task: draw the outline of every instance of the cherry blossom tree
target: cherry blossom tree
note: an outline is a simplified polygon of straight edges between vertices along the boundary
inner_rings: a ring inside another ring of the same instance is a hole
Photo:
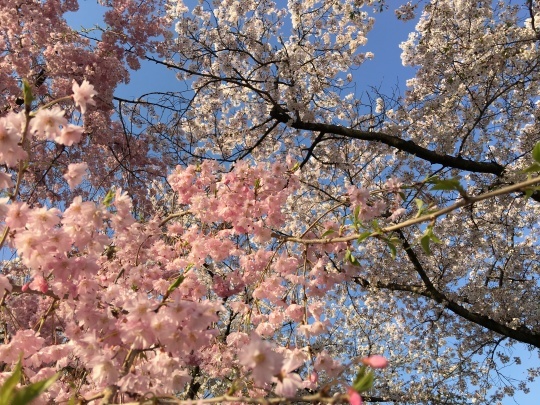
[[[216,1],[106,0],[103,23],[76,31],[66,23],[64,14],[78,10],[77,0],[4,0],[0,5],[2,20],[0,62],[0,246],[4,259],[0,269],[0,403],[77,403],[345,403],[380,402],[450,404],[498,402],[537,381],[540,367],[530,368],[525,378],[514,375],[522,360],[515,350],[540,354],[539,262],[540,166],[540,6],[536,1],[498,2],[447,0],[395,4],[369,0],[232,0]],[[354,91],[363,63],[378,54],[366,47],[368,34],[382,13],[395,13],[397,20],[417,19],[416,29],[401,46],[403,63],[416,69],[404,92]],[[117,86],[129,82],[131,72],[151,63],[177,75],[172,91],[148,93],[133,99],[117,96]]]

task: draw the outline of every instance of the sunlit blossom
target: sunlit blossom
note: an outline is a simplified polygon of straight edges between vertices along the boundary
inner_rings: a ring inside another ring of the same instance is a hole
[[[83,114],[86,113],[87,107],[89,105],[95,106],[96,102],[92,98],[98,93],[94,90],[94,86],[92,85],[85,79],[80,86],[74,79],[72,88],[73,92],[73,97],[76,106],[78,106]]]
[[[35,133],[38,138],[53,140],[60,136],[62,128],[67,125],[67,120],[64,116],[65,112],[57,106],[55,106],[49,109],[39,109],[35,116],[30,122],[31,131]]]
[[[273,376],[279,373],[283,362],[283,356],[275,352],[270,344],[264,341],[257,334],[252,334],[251,337],[250,342],[242,351],[239,356],[240,363],[252,370],[253,380],[258,386],[263,387],[272,381]]]
[[[68,170],[64,175],[64,177],[68,183],[71,190],[81,183],[84,176],[88,167],[87,163],[83,162],[84,163],[77,163],[69,164]]]

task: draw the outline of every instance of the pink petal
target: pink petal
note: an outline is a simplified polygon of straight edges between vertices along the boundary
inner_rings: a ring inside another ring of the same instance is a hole
[[[352,405],[362,405],[363,403],[362,399],[359,393],[353,389],[351,388],[349,388],[347,393],[349,398],[349,404]]]
[[[384,357],[380,355],[372,355],[361,360],[364,364],[369,366],[373,368],[380,369],[386,368],[388,365],[388,360]]]

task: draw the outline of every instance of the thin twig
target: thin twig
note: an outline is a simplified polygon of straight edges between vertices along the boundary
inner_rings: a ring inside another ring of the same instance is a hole
[[[401,223],[380,229],[371,233],[368,237],[375,237],[413,225],[426,222],[433,222],[439,217],[454,211],[460,208],[468,206],[480,201],[486,200],[497,196],[509,194],[516,191],[520,191],[536,184],[540,183],[540,177],[536,177],[529,180],[476,196],[470,196],[466,199],[463,199],[454,204],[431,213],[415,218],[410,219]],[[273,232],[272,236],[283,241],[300,243],[305,244],[321,244],[347,242],[353,241],[361,236],[360,234],[355,234],[347,236],[335,238],[328,238],[306,239],[299,237],[285,236]]]

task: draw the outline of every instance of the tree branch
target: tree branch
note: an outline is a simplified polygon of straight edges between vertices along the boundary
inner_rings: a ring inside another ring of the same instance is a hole
[[[540,349],[540,335],[532,332],[523,325],[518,329],[513,329],[502,324],[486,316],[471,311],[451,300],[434,286],[415,253],[401,230],[396,231],[402,241],[402,245],[410,261],[419,275],[427,290],[422,295],[430,298],[441,304],[447,309],[465,319],[492,331],[521,342],[533,345]]]
[[[295,120],[290,117],[284,109],[274,106],[270,113],[271,117],[282,123],[286,124],[295,129],[305,130],[345,136],[348,138],[382,143],[404,152],[407,152],[433,164],[439,164],[445,167],[449,167],[477,173],[489,173],[500,177],[504,171],[504,167],[494,162],[479,162],[458,157],[440,154],[420,146],[412,141],[408,141],[382,132],[369,132],[332,124],[304,122],[300,120]]]
[[[373,231],[369,237],[375,237],[405,228],[417,224],[435,221],[437,218],[463,207],[469,206],[477,202],[498,196],[513,193],[511,192],[522,191],[540,182],[540,177],[534,177],[534,178],[509,186],[486,193],[475,196],[469,196],[465,199],[460,200],[454,204],[431,213],[407,220],[403,222]],[[306,244],[324,244],[331,243],[350,242],[359,238],[362,234],[354,234],[341,237],[329,238],[303,239],[303,237],[285,236],[274,233],[272,236],[285,241]]]

